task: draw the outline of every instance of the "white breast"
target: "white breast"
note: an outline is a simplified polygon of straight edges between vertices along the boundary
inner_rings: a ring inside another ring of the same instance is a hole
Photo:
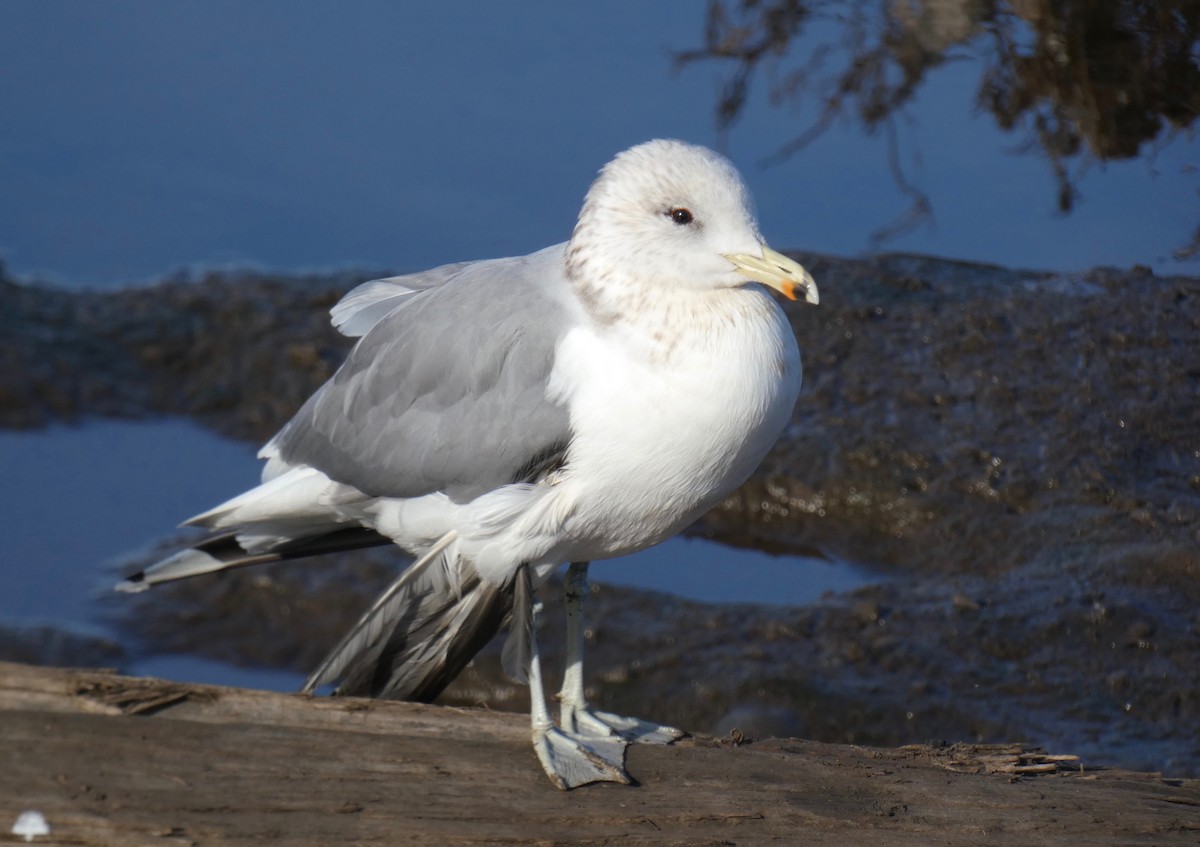
[[[563,340],[551,386],[566,393],[575,438],[557,495],[570,505],[555,554],[567,559],[603,558],[637,550],[675,534],[743,482],[758,465],[789,420],[800,386],[801,368],[796,342],[782,312],[767,296],[753,289],[727,291],[729,304],[706,320],[694,320],[640,336],[618,335],[591,327],[578,327]]]

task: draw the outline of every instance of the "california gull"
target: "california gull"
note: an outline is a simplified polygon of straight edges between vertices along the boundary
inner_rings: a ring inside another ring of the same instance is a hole
[[[309,678],[306,692],[339,680],[341,693],[426,701],[434,699],[507,621],[504,669],[531,688],[533,745],[549,778],[562,789],[597,781],[630,782],[623,760],[629,742],[668,743],[683,734],[676,729],[594,710],[584,698],[582,606],[589,562],[638,551],[674,535],[720,501],[752,473],[789,420],[802,380],[799,350],[785,315],[762,285],[817,303],[817,285],[799,264],[767,247],[758,230],[748,190],[730,161],[706,148],[658,139],[623,152],[603,168],[588,192],[570,241],[525,256],[463,263],[366,283],[351,291],[331,310],[335,327],[358,341],[341,367],[258,454],[266,460],[262,484],[186,522],[212,531],[203,541],[128,578],[117,587],[128,590],[223,569],[391,541],[417,557]],[[566,562],[567,654],[558,725],[547,710],[534,631],[535,590]]]

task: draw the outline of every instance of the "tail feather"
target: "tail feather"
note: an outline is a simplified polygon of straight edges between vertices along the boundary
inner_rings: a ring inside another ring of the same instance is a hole
[[[454,533],[450,532],[387,589],[309,678],[302,690],[309,693],[320,686],[341,679],[340,694],[429,702],[436,698],[500,629],[511,608],[511,590],[483,581],[471,563],[458,557]]]
[[[345,680],[337,692],[341,694],[425,702],[432,702],[463,670],[478,653],[501,629],[511,606],[511,592],[499,586],[474,580],[462,600],[425,618],[418,614],[412,619],[420,623],[408,626],[402,617],[390,631],[390,637],[375,650],[364,654],[349,667]]]
[[[208,536],[198,543],[125,578],[115,586],[116,590],[131,593],[144,591],[154,585],[219,571],[322,554],[392,543],[390,539],[364,527],[339,528],[319,535],[282,541],[267,550],[248,552],[240,542],[237,530],[221,531]]]
[[[446,565],[440,564],[444,550],[455,541],[456,534],[452,531],[441,538],[390,585],[363,614],[357,622],[310,675],[302,689],[302,693],[310,693],[318,687],[336,681],[346,673],[348,666],[358,658],[364,658],[378,651],[386,642],[383,631],[392,625],[400,614],[411,608],[413,599],[440,594],[438,583],[446,574]]]
[[[507,676],[514,681],[523,684],[528,684],[533,652],[535,607],[529,565],[523,564],[518,568],[513,587],[513,601],[509,634],[502,651],[502,666]]]
[[[321,686],[341,680],[339,694],[430,702],[437,697],[501,628],[513,609],[513,586],[485,582],[470,561],[458,556],[457,533],[450,531],[408,569],[375,602],[307,680],[302,690],[309,693]],[[279,541],[261,550],[257,544],[248,552],[245,532],[234,529],[216,532],[190,547],[127,577],[115,587],[122,592],[141,592],[157,584],[230,569],[338,551],[392,543],[389,539],[365,527],[342,527],[308,537]],[[520,657],[531,633],[523,631],[515,639]],[[516,668],[526,663],[523,658],[516,659]]]

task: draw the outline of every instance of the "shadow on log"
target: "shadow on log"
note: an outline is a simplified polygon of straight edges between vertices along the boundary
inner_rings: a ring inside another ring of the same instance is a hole
[[[563,794],[549,786],[530,748],[527,718],[507,713],[348,698],[318,698],[124,677],[105,672],[53,669],[0,663],[0,745],[7,761],[0,771],[0,842],[18,842],[8,829],[23,810],[39,810],[52,828],[36,844],[190,844],[245,843],[566,844],[680,845],[790,843],[848,845],[877,840],[890,845],[991,844],[1195,844],[1200,831],[1200,781],[1163,779],[1160,775],[1088,768],[1070,756],[1052,756],[1014,746],[907,747],[878,749],[790,740],[690,739],[669,748],[631,747],[628,766],[641,786],[598,785]]]

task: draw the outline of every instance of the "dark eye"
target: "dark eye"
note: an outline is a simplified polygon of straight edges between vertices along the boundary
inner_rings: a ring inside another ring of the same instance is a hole
[[[674,223],[681,226],[691,224],[694,220],[693,215],[689,209],[680,207],[669,209],[668,215]]]

